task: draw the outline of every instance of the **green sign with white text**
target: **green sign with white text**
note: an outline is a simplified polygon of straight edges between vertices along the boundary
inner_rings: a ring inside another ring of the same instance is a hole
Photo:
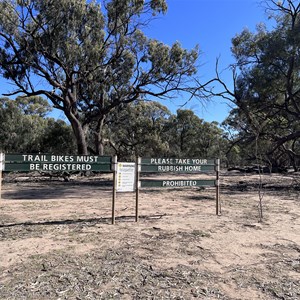
[[[60,155],[38,154],[5,154],[5,160],[4,171],[34,171],[53,172],[57,172],[61,171],[65,172],[84,171],[96,171],[111,172],[111,157],[105,156],[81,155]]]
[[[188,158],[142,158],[141,160],[141,164],[144,165],[215,165],[215,160],[213,159],[206,159]]]
[[[180,172],[184,173],[188,173],[205,172],[212,171],[216,170],[214,165],[141,165],[141,172],[176,172],[180,173]]]
[[[186,158],[141,158],[141,172],[162,172],[193,173],[204,172],[215,171],[216,161],[213,159],[208,159]]]
[[[141,180],[141,187],[188,187],[207,186],[216,186],[216,181],[214,180]]]

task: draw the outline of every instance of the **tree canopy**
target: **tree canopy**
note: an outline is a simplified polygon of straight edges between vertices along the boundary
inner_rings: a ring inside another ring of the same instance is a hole
[[[133,161],[137,156],[158,157],[221,157],[224,152],[226,143],[223,137],[223,131],[214,123],[205,122],[189,110],[178,110],[176,114],[172,114],[165,106],[158,102],[135,101],[129,104],[124,108],[114,114],[110,114],[105,123],[104,130],[104,138],[107,146],[105,150],[105,155],[117,155],[119,159]],[[20,153],[37,153],[72,154],[76,147],[70,125],[61,120],[56,120],[48,116],[50,108],[46,112],[44,104],[45,100],[39,97],[20,97],[15,100],[7,98],[0,98],[0,151]]]
[[[119,158],[133,160],[136,156],[157,157],[210,157],[208,158],[223,157],[227,143],[223,136],[224,132],[219,128],[216,122],[209,123],[201,119],[190,110],[184,109],[177,110],[176,114],[172,114],[166,107],[157,102],[133,102],[121,113],[117,119],[113,118],[107,126],[107,141],[110,145],[114,154],[117,154]]]
[[[130,0],[93,1],[79,0],[0,0],[0,74],[13,82],[16,88],[7,96],[21,93],[27,96],[44,96],[51,101],[55,108],[63,111],[71,125],[77,141],[78,154],[88,154],[88,140],[93,140],[93,152],[103,154],[105,118],[117,108],[137,100],[152,100],[173,97],[178,93],[188,93],[190,97],[201,97],[201,90],[194,80],[197,70],[198,46],[191,50],[183,49],[178,41],[170,46],[144,35],[143,29],[152,19],[154,15],[167,12],[166,0],[148,0],[144,1]]]
[[[167,13],[166,0],[109,0],[97,1],[75,0],[0,0],[0,74],[14,83],[15,89],[7,96],[22,95],[14,100],[2,97],[0,101],[1,126],[10,129],[6,132],[0,132],[3,141],[2,149],[7,150],[18,144],[25,151],[56,151],[64,144],[64,149],[73,149],[73,139],[69,136],[71,128],[74,134],[79,154],[116,154],[125,159],[132,159],[135,155],[185,157],[189,156],[216,157],[226,158],[228,163],[245,163],[259,160],[275,169],[283,169],[291,165],[298,170],[300,158],[300,4],[294,0],[265,0],[266,8],[275,25],[270,29],[261,22],[253,33],[246,28],[232,39],[232,53],[236,62],[232,65],[234,78],[232,90],[220,77],[217,70],[216,78],[206,83],[219,82],[224,90],[216,92],[199,83],[197,78],[199,50],[197,46],[190,50],[182,48],[179,42],[169,45],[147,37],[142,31],[157,14]],[[226,136],[216,123],[207,123],[190,110],[180,108],[174,115],[158,101],[183,95],[190,97],[220,96],[233,102],[233,108],[223,124]],[[65,113],[68,124],[45,117],[50,108],[49,104]],[[57,139],[56,145],[51,139]]]
[[[233,91],[226,90],[221,95],[231,100],[235,105],[225,123],[235,129],[236,135],[233,145],[240,145],[245,149],[244,158],[251,160],[258,158],[254,148],[258,147],[260,156],[264,162],[275,168],[287,167],[292,164],[295,168],[299,165],[300,151],[300,128],[299,124],[300,116],[300,54],[299,50],[300,38],[300,6],[299,1],[288,0],[280,2],[266,1],[267,9],[271,18],[276,21],[274,28],[270,30],[263,24],[259,24],[254,33],[246,29],[232,39],[232,52],[236,60],[234,67],[236,71]]]
[[[7,98],[0,98],[0,151],[18,153],[40,153],[69,154],[74,152],[75,142],[70,126],[61,120],[57,120],[45,116],[50,112],[50,108],[47,104],[47,101],[39,97],[19,97],[14,100]]]

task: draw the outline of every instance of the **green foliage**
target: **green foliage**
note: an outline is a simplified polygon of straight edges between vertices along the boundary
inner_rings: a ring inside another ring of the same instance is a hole
[[[23,113],[26,115],[35,115],[41,117],[45,117],[52,109],[47,100],[46,100],[39,96],[23,97],[25,96],[18,96],[15,100],[15,104],[21,111]]]
[[[14,83],[16,87],[14,94],[21,93],[27,96],[45,96],[52,102],[54,107],[63,111],[71,125],[77,142],[78,153],[87,154],[89,142],[93,140],[95,145],[89,145],[93,153],[102,153],[106,120],[110,114],[134,101],[173,97],[177,93],[187,93],[195,97],[201,97],[197,83],[193,78],[196,72],[196,64],[199,52],[197,47],[191,50],[183,49],[179,43],[169,46],[158,41],[147,38],[142,31],[144,26],[148,25],[154,15],[167,12],[166,0],[121,0],[99,1],[71,0],[24,0],[14,1],[0,0],[1,15],[0,20],[0,74]]]
[[[106,142],[110,145],[108,154],[116,154],[121,159],[133,160],[136,156],[151,157],[203,157],[214,158],[219,157],[224,158],[224,150],[226,142],[223,136],[223,131],[219,128],[217,122],[209,123],[204,121],[198,117],[190,110],[178,110],[176,115],[172,115],[167,108],[157,102],[135,102],[128,105],[121,112],[117,112],[106,124]]]
[[[225,141],[223,137],[223,132],[215,122],[211,123],[205,122],[189,110],[178,110],[176,115],[172,115],[168,109],[160,103],[152,101],[148,102],[136,101],[127,105],[107,118],[104,126],[106,147],[106,154],[117,155],[120,160],[134,160],[136,156],[151,157],[189,157],[208,158],[223,157]],[[30,153],[74,154],[76,148],[76,144],[72,134],[71,126],[60,120],[44,117],[50,111],[42,111],[42,117],[38,104],[43,103],[43,99],[38,98],[36,104],[33,98],[22,97],[17,100],[12,100],[8,98],[0,98],[0,150],[5,152]]]
[[[177,111],[177,115],[173,115],[168,122],[168,129],[165,134],[168,140],[170,147],[170,151],[169,155],[179,157],[197,157],[220,158],[223,152],[222,147],[223,133],[216,122],[211,122],[213,123],[206,122],[195,115],[193,111],[181,109]]]
[[[267,31],[265,26],[259,25],[256,32],[252,33],[246,30],[234,37],[232,41],[232,51],[237,61],[236,66],[240,72],[235,82],[234,99],[236,106],[231,112],[225,123],[236,131],[233,145],[239,145],[242,150],[240,154],[244,160],[254,161],[258,159],[254,150],[258,142],[259,152],[259,158],[263,160],[262,163],[270,165],[275,169],[283,169],[293,164],[295,171],[299,167],[300,149],[299,145],[300,137],[299,123],[300,117],[300,54],[299,50],[300,40],[300,6],[294,3],[298,1],[287,0],[281,4],[270,1],[273,6],[273,16],[277,23],[273,30]]]
[[[5,152],[20,153],[37,153],[41,152],[46,153],[54,153],[69,154],[74,152],[75,144],[71,129],[66,123],[60,120],[56,121],[53,119],[44,117],[50,110],[46,111],[45,99],[37,98],[35,102],[34,99],[22,97],[15,100],[12,100],[8,98],[0,98],[0,150]]]
[[[139,101],[128,104],[125,108],[120,111],[115,113],[106,125],[106,140],[109,144],[111,149],[111,153],[116,154],[121,159],[133,160],[137,156],[155,157],[160,156],[165,156],[168,152],[169,146],[168,141],[164,140],[164,133],[166,129],[166,125],[170,116],[169,110],[164,106],[157,102],[141,102]]]
[[[41,138],[41,144],[40,151],[41,153],[62,154],[68,155],[72,154],[76,152],[76,142],[73,135],[71,127],[61,120],[55,120],[52,118],[48,118],[46,121],[47,130],[46,128],[44,135]]]

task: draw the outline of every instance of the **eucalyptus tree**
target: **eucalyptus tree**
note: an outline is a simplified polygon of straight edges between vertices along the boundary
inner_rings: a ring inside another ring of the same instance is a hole
[[[265,24],[259,24],[255,33],[246,29],[232,39],[232,52],[236,60],[234,67],[235,71],[234,82],[234,90],[230,91],[223,82],[218,78],[225,89],[224,93],[218,93],[233,102],[235,106],[226,123],[236,129],[237,133],[235,141],[243,146],[252,144],[249,159],[257,159],[254,149],[258,148],[263,161],[270,164],[274,167],[282,167],[290,164],[299,165],[300,151],[300,71],[300,2],[293,0],[285,0],[280,2],[269,0],[264,2],[269,15],[276,23],[270,31]]]
[[[170,152],[171,156],[186,157],[190,157],[190,152],[194,145],[196,138],[198,130],[201,124],[201,120],[196,116],[192,110],[178,109],[176,114],[171,117],[168,125],[169,129],[167,133],[169,137],[168,139],[170,146]]]
[[[75,145],[71,127],[62,120],[57,120],[45,116],[50,112],[50,107],[47,103],[47,101],[39,97],[32,97],[28,98],[24,97],[18,97],[14,100],[5,97],[0,99],[0,151],[20,153],[36,153],[40,152],[49,153],[68,154],[74,152]]]
[[[71,126],[62,120],[59,119],[57,120],[53,118],[44,118],[45,124],[45,130],[43,134],[40,138],[40,153],[49,153],[63,155],[63,154],[68,155],[76,151],[76,141],[73,134],[72,135],[72,130]]]
[[[20,96],[16,97],[15,102],[16,105],[21,111],[24,115],[35,115],[43,118],[52,111],[52,108],[48,101],[43,98],[40,96],[33,96],[29,97]]]
[[[22,151],[31,152],[38,152],[41,146],[40,142],[46,128],[46,122],[42,117],[36,114],[32,106],[29,113],[29,101],[38,111],[40,106],[36,103],[34,99],[26,100],[23,98],[19,98],[15,100],[7,98],[0,98],[0,150],[7,152],[18,152]]]
[[[94,153],[103,154],[103,147],[105,118],[116,108],[137,100],[162,99],[175,96],[179,93],[188,93],[190,97],[201,97],[201,89],[195,84],[194,77],[197,71],[198,47],[190,50],[183,49],[177,41],[171,47],[157,40],[149,38],[142,32],[155,15],[167,13],[167,5],[165,0],[115,0],[105,1],[65,0],[0,0],[0,57],[1,75],[13,82],[16,88],[7,95],[22,93],[28,96],[45,96],[52,102],[53,106],[64,113],[71,125],[77,142],[78,154],[88,154],[87,134],[91,134],[94,141]]]
[[[168,153],[169,147],[168,141],[164,138],[168,122],[171,115],[170,111],[164,106],[161,103],[153,101],[137,101],[129,104],[119,111],[116,111],[106,119],[106,130],[105,134],[107,143],[112,154],[116,154],[121,159],[129,159],[131,160],[138,156],[150,157],[153,156],[164,156]]]
[[[207,122],[200,118],[191,110],[183,109],[178,109],[176,115],[172,115],[169,119],[166,127],[169,128],[163,133],[169,145],[169,155],[179,157],[194,157],[217,158],[222,158],[224,151],[223,147],[226,142],[223,138],[223,131],[218,127],[218,123],[214,122]]]
[[[18,139],[18,135],[22,133],[23,128],[22,127],[23,123],[21,111],[18,108],[13,101],[6,97],[4,98],[0,98],[0,152],[5,151],[13,151],[17,150],[11,147],[17,147],[20,143]]]

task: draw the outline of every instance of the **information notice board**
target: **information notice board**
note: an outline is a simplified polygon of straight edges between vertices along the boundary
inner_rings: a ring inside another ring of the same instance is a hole
[[[135,191],[135,187],[136,165],[134,162],[119,162],[117,165],[117,192],[131,192]]]

